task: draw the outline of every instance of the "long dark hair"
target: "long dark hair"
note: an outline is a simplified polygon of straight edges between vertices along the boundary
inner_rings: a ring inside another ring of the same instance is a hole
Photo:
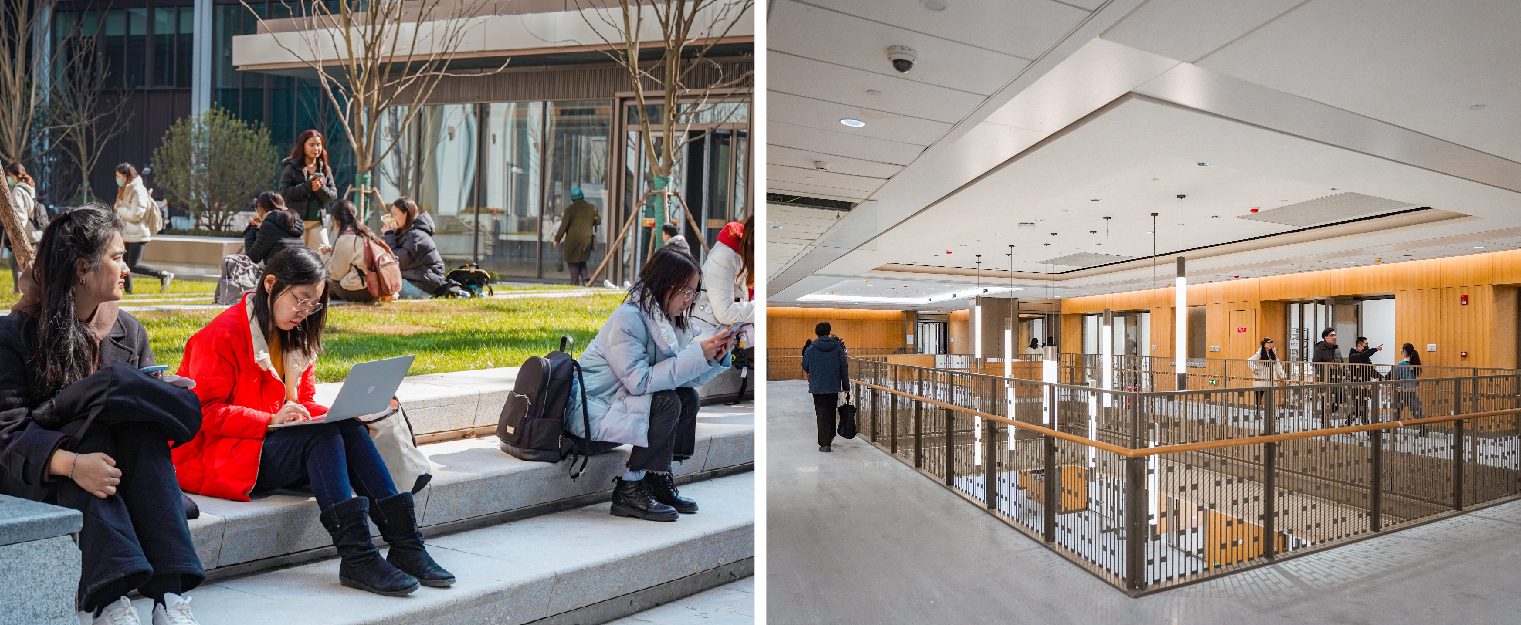
[[[1259,360],[1278,360],[1276,350],[1269,352],[1266,347],[1269,342],[1273,342],[1271,338],[1262,338],[1259,344]]]
[[[306,247],[284,249],[267,260],[255,294],[253,312],[256,321],[267,337],[278,332],[282,348],[300,353],[307,356],[314,356],[321,353],[321,339],[330,295],[326,285],[329,275],[325,264],[316,252]],[[290,331],[277,328],[271,311],[273,302],[294,286],[318,285],[323,289],[319,300],[323,306]],[[276,279],[272,289],[266,290],[266,277],[273,275]]]
[[[291,154],[291,160],[299,166],[304,167],[306,163],[305,146],[310,139],[314,137],[323,140],[323,149],[317,160],[326,168],[328,157],[326,150],[326,142],[321,133],[314,129],[308,129],[299,135]]]
[[[38,377],[32,389],[32,399],[39,402],[51,398],[64,388],[93,373],[98,364],[99,344],[92,330],[78,319],[75,296],[79,282],[75,268],[77,260],[86,259],[89,272],[99,268],[110,241],[123,231],[123,223],[113,210],[92,203],[66,212],[50,222],[39,243],[33,277],[41,292],[41,301],[37,314],[26,321],[27,332],[37,338],[31,364]]]
[[[401,224],[396,224],[396,231],[399,233],[411,228],[419,214],[419,209],[416,203],[409,197],[403,196],[395,200],[392,205],[403,213],[406,221]]]
[[[23,165],[17,161],[5,167],[4,172],[9,175],[14,176],[32,186],[36,185],[35,181],[27,172]]]
[[[648,259],[641,270],[638,281],[631,287],[626,301],[635,300],[642,313],[653,317],[657,314],[666,315],[664,308],[664,300],[675,290],[683,289],[691,276],[700,274],[700,268],[691,257],[667,248],[661,248]],[[674,326],[684,331],[687,327],[687,314],[670,319]],[[696,300],[695,297],[683,313],[689,313]]]
[[[1401,349],[1405,354],[1407,362],[1412,366],[1412,376],[1419,376],[1420,370],[1421,360],[1417,351],[1413,344],[1406,342]]]
[[[127,184],[129,184],[138,177],[138,171],[129,163],[124,162],[116,166],[115,172],[122,175],[126,179],[126,183],[119,187],[116,196],[117,201],[123,200],[127,191]]]
[[[755,279],[754,260],[755,233],[753,224],[754,218],[753,213],[743,222],[743,232],[740,240],[741,246],[742,267],[747,277],[747,286],[753,288]]]
[[[339,235],[346,231],[352,231],[364,238],[371,239],[377,238],[367,226],[358,222],[356,215],[356,207],[350,200],[341,199],[329,204],[328,211],[333,220],[334,225]]]

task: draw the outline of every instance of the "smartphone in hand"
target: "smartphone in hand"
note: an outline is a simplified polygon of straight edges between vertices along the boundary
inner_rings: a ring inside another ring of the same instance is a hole
[[[151,366],[141,368],[141,371],[151,376],[162,379],[165,373],[169,371],[171,367],[168,365],[153,365]]]

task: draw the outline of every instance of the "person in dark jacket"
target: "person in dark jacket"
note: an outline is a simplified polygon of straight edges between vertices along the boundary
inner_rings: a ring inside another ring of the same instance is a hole
[[[680,231],[679,225],[674,222],[666,222],[662,227],[662,234],[663,246],[678,251],[695,258],[690,246]]]
[[[283,198],[276,193],[267,191],[260,194],[256,201],[257,216],[244,231],[245,253],[254,263],[262,263],[276,253],[294,247],[303,247],[305,243],[303,237],[305,227],[302,219],[293,211],[287,210]]]
[[[1359,336],[1355,342],[1354,348],[1349,352],[1348,361],[1351,365],[1349,373],[1349,381],[1363,383],[1382,378],[1373,367],[1371,359],[1377,352],[1383,350],[1383,345],[1376,347],[1370,347],[1368,338]],[[1369,419],[1369,402],[1372,396],[1369,388],[1355,388],[1351,394],[1353,402],[1353,414],[1348,416],[1346,424],[1351,426],[1355,420],[1361,420],[1366,423]]]
[[[585,200],[582,190],[578,187],[572,189],[571,195],[572,203],[565,209],[560,226],[554,237],[554,243],[558,246],[563,242],[562,257],[569,267],[572,283],[578,286],[584,286],[589,278],[586,267],[595,243],[594,228],[600,224],[600,213],[597,207]]]
[[[26,297],[0,323],[0,494],[43,501],[83,511],[83,525],[77,537],[81,559],[77,605],[96,614],[95,623],[137,623],[136,613],[126,595],[135,590],[154,601],[155,622],[195,623],[184,594],[206,578],[192,542],[168,443],[183,442],[199,430],[198,403],[184,378],[165,377],[166,384],[138,371],[154,363],[147,333],[138,321],[118,307],[128,273],[120,218],[107,207],[86,206],[61,214],[49,224],[39,244],[36,270],[23,273]],[[82,420],[92,407],[100,409],[92,422]],[[133,410],[118,407],[124,394]]]
[[[1325,328],[1321,334],[1321,340],[1314,347],[1312,361],[1317,381],[1324,384],[1338,384],[1345,381],[1345,368],[1341,365],[1344,361],[1339,350],[1336,333],[1333,328]],[[1341,389],[1331,389],[1324,408],[1330,415],[1322,413],[1322,427],[1329,427],[1330,418],[1341,418],[1345,395]]]
[[[817,337],[805,351],[801,365],[809,380],[809,392],[813,394],[818,429],[817,439],[820,452],[831,452],[836,429],[838,393],[846,391],[849,375],[845,349],[842,340],[830,334],[832,329],[828,322],[820,322],[815,329]]]
[[[395,253],[404,281],[400,299],[421,299],[438,293],[446,283],[445,265],[434,241],[435,226],[429,214],[420,212],[415,202],[407,197],[401,197],[392,203],[388,220],[383,227],[385,240]]]
[[[279,184],[280,194],[285,200],[288,207],[303,220],[305,245],[318,251],[328,243],[321,221],[327,204],[337,199],[338,194],[322,135],[314,129],[308,129],[299,136],[289,158],[282,161],[282,171]]]

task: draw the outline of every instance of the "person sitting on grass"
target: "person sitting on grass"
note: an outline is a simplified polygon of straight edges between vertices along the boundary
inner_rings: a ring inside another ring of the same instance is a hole
[[[267,191],[260,194],[256,200],[256,217],[252,220],[244,231],[245,253],[254,263],[262,263],[275,254],[286,249],[305,246],[304,235],[305,227],[299,215],[287,209],[283,198],[277,193]]]
[[[44,231],[33,268],[22,275],[26,296],[8,316],[0,317],[0,494],[47,502],[81,511],[83,524],[76,537],[80,556],[77,605],[95,614],[95,624],[137,625],[139,616],[126,595],[135,590],[153,600],[153,623],[196,624],[186,594],[206,578],[193,544],[171,458],[170,444],[191,440],[200,421],[197,399],[180,379],[172,386],[139,372],[154,363],[147,332],[139,321],[118,307],[129,271],[120,218],[104,206],[84,206],[57,216]],[[104,406],[91,422],[84,419],[92,404]],[[113,396],[126,396],[133,410],[123,410]]]
[[[339,580],[345,586],[390,596],[408,595],[421,585],[450,586],[456,579],[428,555],[417,525],[413,493],[398,491],[364,424],[354,419],[270,429],[272,425],[321,417],[329,410],[315,402],[315,363],[321,351],[326,317],[328,271],[316,251],[303,247],[282,251],[268,261],[256,288],[190,338],[186,345],[179,374],[196,380],[204,415],[200,435],[173,453],[181,486],[190,492],[237,501],[248,501],[252,493],[309,484],[320,510],[320,520],[331,536],[340,557]],[[373,518],[391,550],[383,560],[371,540],[367,517]]]
[[[400,295],[400,299],[422,299],[438,294],[446,284],[446,267],[434,241],[435,225],[428,212],[420,212],[415,202],[407,197],[401,197],[390,205],[388,219],[382,229],[385,239],[397,257],[404,281]]]
[[[366,265],[365,244],[368,240],[380,241],[369,228],[358,222],[354,204],[348,200],[338,200],[327,208],[337,235],[332,246],[324,246],[322,251],[330,277],[328,285],[333,298],[351,302],[373,302],[377,298],[368,291],[364,269]]]
[[[735,335],[722,332],[705,341],[695,340],[699,332],[688,316],[699,293],[700,269],[692,257],[670,249],[660,249],[646,262],[623,304],[613,311],[579,359],[584,375],[590,440],[634,445],[626,469],[616,482],[611,509],[613,515],[656,521],[676,521],[679,515],[697,513],[697,503],[680,496],[671,473],[673,461],[684,461],[694,454],[696,423],[700,402],[696,388],[729,369],[729,353]],[[572,435],[588,438],[579,396],[574,393],[565,417]]]

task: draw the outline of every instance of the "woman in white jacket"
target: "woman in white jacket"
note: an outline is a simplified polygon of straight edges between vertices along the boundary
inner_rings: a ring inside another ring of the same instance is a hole
[[[1277,355],[1273,338],[1262,338],[1258,351],[1248,358],[1248,365],[1254,378],[1253,386],[1259,389],[1263,389],[1273,386],[1275,382],[1281,383],[1287,379],[1283,366]],[[1256,404],[1260,406],[1265,390],[1254,391]]]
[[[116,179],[118,190],[114,207],[118,215],[124,223],[123,240],[126,246],[125,260],[132,273],[160,278],[161,292],[166,291],[173,278],[174,273],[156,269],[140,264],[144,247],[156,233],[149,231],[147,215],[149,210],[158,210],[136,169],[127,162],[116,166]],[[129,274],[125,282],[125,293],[132,294],[132,280]]]
[[[735,323],[753,323],[755,314],[753,295],[753,215],[743,223],[731,222],[720,231],[717,244],[710,250],[702,268],[703,295],[694,316],[702,321],[703,338],[708,337]]]
[[[35,201],[35,182],[19,162],[5,167],[5,178],[11,194],[12,206],[20,224],[27,232],[28,240],[34,248],[40,242],[42,229],[46,222],[46,211]],[[12,249],[11,256],[11,269],[15,294],[19,295],[19,265]],[[10,250],[10,245],[6,238],[6,233],[0,229],[0,243]]]

